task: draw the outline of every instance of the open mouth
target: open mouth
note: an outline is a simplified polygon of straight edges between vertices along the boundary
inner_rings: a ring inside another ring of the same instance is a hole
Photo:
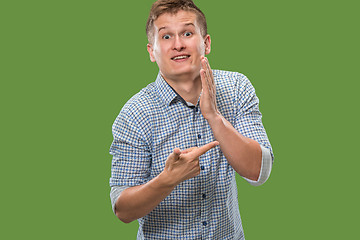
[[[181,60],[186,59],[190,57],[190,55],[182,55],[178,56],[171,58],[173,60]]]

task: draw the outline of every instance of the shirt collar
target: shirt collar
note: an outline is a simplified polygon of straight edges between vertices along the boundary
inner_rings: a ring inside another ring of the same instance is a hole
[[[155,84],[158,90],[158,92],[163,101],[168,105],[170,105],[177,97],[178,96],[166,81],[159,72],[157,78],[155,82]]]
[[[188,103],[171,87],[162,76],[159,71],[156,81],[155,82],[155,83],[158,89],[158,92],[160,96],[167,105],[171,105],[173,103],[177,101],[181,101],[184,105],[190,108],[195,108],[194,104]]]

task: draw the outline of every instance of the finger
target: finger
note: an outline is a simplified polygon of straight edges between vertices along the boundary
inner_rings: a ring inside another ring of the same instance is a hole
[[[208,58],[206,57],[204,57],[206,67],[208,70],[212,70],[211,69]]]
[[[181,150],[179,148],[175,148],[171,154],[170,156],[175,160],[178,160],[181,153]]]
[[[190,152],[193,151],[193,150],[199,148],[197,147],[193,147],[186,149],[181,152],[181,154],[185,154]]]
[[[206,67],[205,57],[203,56],[201,56],[200,59],[202,69],[206,70],[207,66]]]
[[[210,66],[208,58],[205,57],[207,67],[209,74],[210,79],[211,77],[212,83],[213,81],[213,75],[212,70]]]
[[[206,84],[209,91],[210,92],[214,92],[214,82],[211,68],[210,67],[208,60],[206,57],[203,57],[201,61],[202,63],[202,67],[205,71],[204,75],[205,77]]]
[[[214,80],[212,70],[209,63],[208,58],[205,57],[205,61],[207,72],[208,81],[210,86],[211,91],[212,90],[214,85]]]
[[[200,72],[202,87],[203,91],[208,92],[209,88],[208,90],[208,85],[206,77],[206,74],[204,69],[201,69]]]
[[[211,82],[211,70],[209,65],[208,62],[207,58],[205,57],[203,61],[204,63],[204,69],[205,71],[208,84]]]
[[[201,64],[202,68],[205,72],[205,76],[208,77],[209,77],[209,69],[208,65],[209,66],[206,61],[206,58],[202,56],[200,62],[201,60]]]
[[[195,155],[192,157],[198,157],[202,155],[208,151],[209,150],[217,146],[218,144],[219,146],[219,142],[218,141],[214,141],[212,142],[211,142],[198,148],[193,150],[191,153],[191,154]]]

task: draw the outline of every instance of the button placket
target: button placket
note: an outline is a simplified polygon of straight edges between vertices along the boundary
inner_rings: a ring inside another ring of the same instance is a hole
[[[200,169],[201,169],[199,177],[199,181],[198,198],[200,206],[200,224],[202,228],[202,235],[206,237],[206,230],[208,226],[209,222],[207,220],[207,216],[208,204],[206,191],[206,162],[205,157],[206,153],[204,155],[200,156]],[[198,106],[194,108],[194,138],[195,138],[198,145],[196,146],[202,146],[207,143],[203,132],[204,123],[204,119],[202,117],[201,112]]]

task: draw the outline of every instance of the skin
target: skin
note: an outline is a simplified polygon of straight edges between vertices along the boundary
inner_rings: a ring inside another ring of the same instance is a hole
[[[224,118],[218,110],[216,103],[216,89],[212,72],[209,62],[205,55],[210,53],[211,39],[209,35],[202,36],[194,12],[180,11],[175,14],[162,14],[154,23],[154,42],[147,45],[150,60],[158,64],[160,72],[169,85],[187,101],[196,104],[200,95],[200,108],[202,114],[209,124],[217,141],[211,142],[199,148],[195,147],[181,151],[176,147],[167,159],[164,170],[156,177],[145,184],[129,188],[123,191],[116,203],[115,208],[116,215],[121,221],[128,223],[150,213],[162,200],[169,195],[176,186],[183,181],[197,176],[200,172],[199,157],[212,148],[220,144],[221,149],[229,163],[239,175],[257,181],[261,166],[261,148],[257,142],[242,135]],[[173,59],[177,56],[187,56],[183,59]]]
[[[147,46],[151,61],[156,62],[164,79],[187,101],[196,104],[202,88],[200,79],[201,61],[201,57],[210,53],[211,40],[210,35],[202,36],[196,20],[196,15],[191,12],[180,11],[176,14],[164,14],[158,17],[154,25],[154,43],[149,43]],[[172,58],[179,55],[189,55],[190,57],[186,59],[178,61],[173,60]]]

